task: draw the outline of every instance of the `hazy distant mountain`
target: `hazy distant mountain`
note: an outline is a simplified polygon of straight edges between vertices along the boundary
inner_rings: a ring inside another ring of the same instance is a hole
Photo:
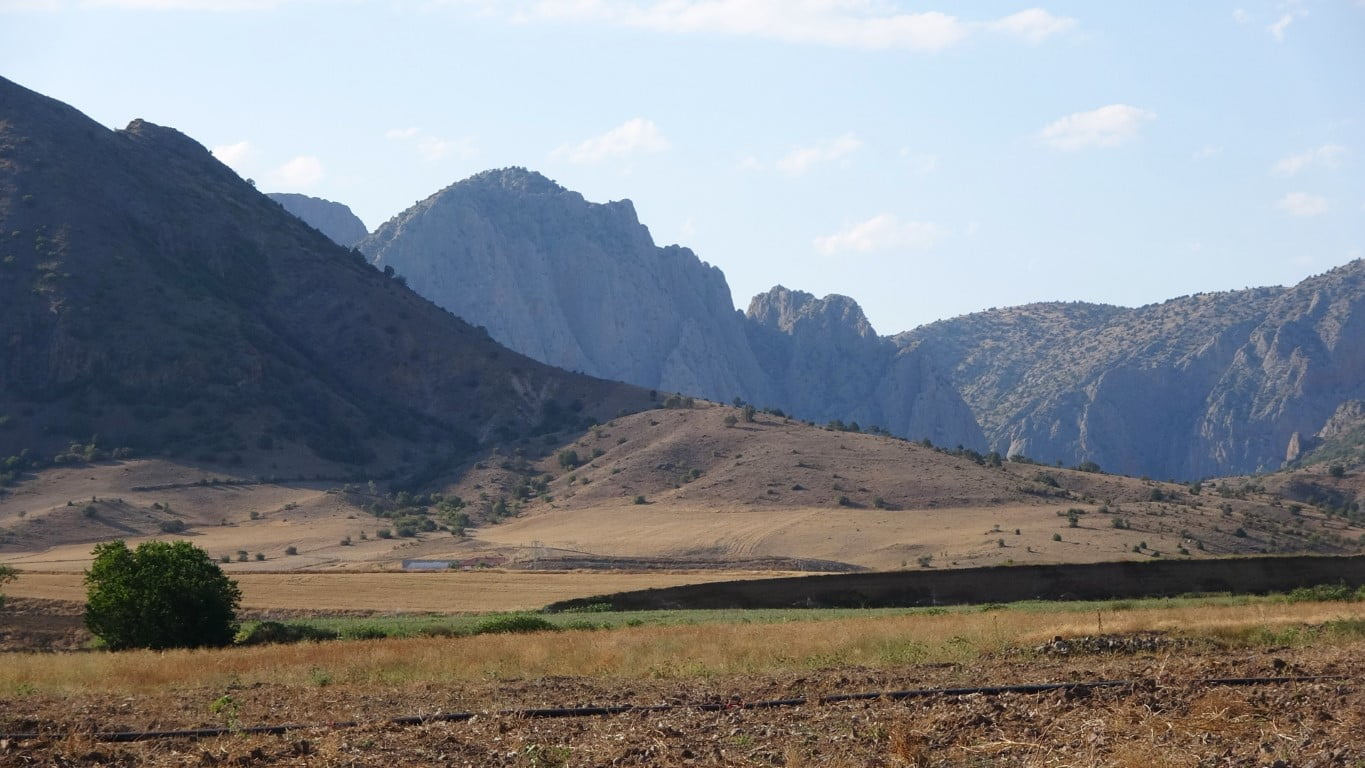
[[[337,243],[346,247],[352,247],[367,235],[368,231],[364,224],[346,205],[319,198],[293,193],[267,193],[268,197],[277,202],[289,212],[301,219]]]
[[[1276,469],[1284,461],[1294,436],[1317,434],[1345,401],[1365,397],[1365,261],[1359,260],[1293,286],[1195,295],[1135,309],[1078,304],[1044,304],[993,310],[935,323],[896,337],[899,346],[920,349],[952,369],[952,377],[979,418],[993,449],[1070,463],[1090,459],[1110,470],[1161,477],[1185,478]]]
[[[486,172],[448,187],[387,222],[358,246],[379,267],[395,269],[416,291],[472,323],[486,327],[493,338],[542,362],[661,390],[727,401],[737,396],[760,406],[780,407],[806,419],[857,421],[863,426],[879,425],[915,439],[927,437],[950,444],[985,445],[979,429],[949,381],[915,352],[902,353],[890,342],[876,338],[854,302],[834,297],[815,303],[807,296],[794,306],[796,294],[772,295],[772,314],[736,313],[724,275],[683,247],[657,247],[628,200],[596,205],[536,173],[514,168]],[[857,338],[862,346],[844,348],[843,341]]]
[[[877,425],[903,437],[929,438],[939,445],[983,448],[985,440],[974,417],[955,388],[948,371],[917,349],[901,349],[889,339],[878,336],[857,303],[848,297],[832,295],[819,299],[810,294],[778,286],[753,298],[747,312],[749,340],[763,370],[771,377],[774,401],[804,417],[822,422],[836,419],[864,427]]]
[[[100,446],[217,457],[268,469],[278,452],[296,447],[344,464],[415,471],[437,458],[462,455],[486,440],[520,436],[579,411],[600,417],[648,403],[642,391],[554,370],[498,346],[483,333],[443,311],[290,215],[181,133],[138,120],[121,131],[110,131],[70,108],[0,78],[0,304],[0,458],[22,452],[50,456],[71,441],[85,443],[98,433]]]

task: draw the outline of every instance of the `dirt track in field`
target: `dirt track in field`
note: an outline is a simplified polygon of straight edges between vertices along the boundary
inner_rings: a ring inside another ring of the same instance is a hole
[[[776,676],[723,677],[679,681],[560,678],[488,681],[461,685],[401,684],[191,688],[140,696],[7,694],[0,702],[0,731],[43,731],[39,738],[0,741],[0,766],[43,764],[81,765],[498,766],[659,765],[836,766],[1024,765],[1207,766],[1237,765],[1354,766],[1365,758],[1365,643],[1344,646],[1266,651],[1164,650],[1131,654],[1031,654],[1025,658],[989,658],[966,665],[911,665],[888,670],[846,668]],[[470,721],[400,727],[380,722],[389,717],[440,712],[599,704],[701,704],[819,696],[836,692],[1101,679],[1141,679],[1137,688],[1068,693],[951,696],[897,701],[882,700],[765,710],[727,709],[709,712],[692,709],[546,721],[483,713]],[[129,744],[97,743],[90,732],[300,722],[321,724],[351,719],[369,722],[357,728],[310,727],[278,736],[229,736],[203,740],[175,739]],[[1248,675],[1335,675],[1339,680],[1247,687],[1200,686],[1196,679]]]

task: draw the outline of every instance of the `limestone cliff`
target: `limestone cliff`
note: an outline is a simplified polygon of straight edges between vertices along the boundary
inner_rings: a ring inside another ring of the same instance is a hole
[[[928,325],[897,337],[902,348],[923,350],[945,364],[982,424],[992,449],[1070,463],[1091,459],[1107,469],[1131,474],[1185,478],[1275,469],[1284,460],[1294,435],[1314,434],[1343,401],[1365,395],[1365,262],[1357,261],[1288,289],[1267,288],[1189,296],[1135,309],[1078,304],[1048,304],[993,310]]]
[[[865,426],[880,426],[898,435],[930,439],[939,444],[982,449],[986,443],[979,427],[946,373],[930,357],[915,349],[900,350],[890,339],[878,336],[856,302],[845,296],[831,295],[819,300],[810,294],[778,286],[752,300],[747,313],[750,344],[774,383],[776,401],[805,418],[821,421],[837,419]]]
[[[723,274],[680,246],[656,247],[628,200],[594,205],[537,173],[515,168],[485,172],[446,188],[387,222],[359,245],[378,267],[392,267],[414,290],[471,323],[484,326],[494,339],[547,364],[653,388],[729,401],[733,396],[764,393],[763,377],[745,343],[742,318],[735,312]]]
[[[338,244],[347,247],[352,247],[368,234],[366,226],[346,205],[319,198],[293,193],[268,193],[267,197],[279,203],[285,210],[299,218]]]

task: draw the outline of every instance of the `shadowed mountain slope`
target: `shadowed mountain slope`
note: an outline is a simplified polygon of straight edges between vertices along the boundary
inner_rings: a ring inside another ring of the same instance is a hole
[[[456,459],[491,439],[524,434],[542,425],[647,406],[641,391],[552,369],[504,349],[477,330],[418,296],[282,209],[212,157],[204,147],[174,130],[137,120],[121,131],[109,131],[71,108],[0,78],[0,354],[0,456],[50,456],[69,442],[83,443],[87,454],[110,448],[242,462],[266,469],[299,453],[377,473],[392,470],[416,471],[434,461]]]

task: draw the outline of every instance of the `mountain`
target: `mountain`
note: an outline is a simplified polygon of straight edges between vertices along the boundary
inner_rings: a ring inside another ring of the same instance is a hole
[[[379,267],[393,267],[417,292],[472,323],[484,326],[495,340],[547,364],[658,389],[721,400],[744,394],[763,394],[763,376],[745,346],[743,319],[735,311],[723,275],[683,247],[656,247],[628,200],[596,205],[534,172],[512,168],[482,173],[440,191],[386,223],[358,246]]]
[[[944,365],[979,419],[993,450],[1070,463],[1092,460],[1112,471],[1159,477],[1192,478],[1273,470],[1280,466],[1293,444],[1320,431],[1344,402],[1365,397],[1365,261],[1358,260],[1289,288],[1263,288],[1188,296],[1136,309],[1080,304],[1041,304],[993,310],[931,324],[895,337],[902,349],[920,349]]]
[[[833,295],[818,299],[811,294],[778,286],[753,298],[748,309],[746,329],[750,345],[773,385],[772,401],[805,418],[823,422],[835,420],[866,426],[878,426],[900,436],[931,439],[935,444],[981,449],[986,442],[974,417],[954,388],[948,371],[917,349],[901,349],[888,338],[878,336],[858,304],[848,297]]]
[[[212,157],[204,147],[174,130],[135,119],[124,131],[110,131],[71,108],[0,78],[0,371],[0,454],[10,472],[60,452],[60,460],[77,460],[125,447],[139,454],[184,455],[269,470],[310,457],[375,475],[383,472],[415,473],[457,460],[486,443],[649,406],[643,391],[549,368],[504,349],[478,330],[423,299],[282,209]]]
[[[319,198],[293,193],[268,193],[267,196],[281,205],[285,210],[306,222],[338,244],[350,248],[368,235],[368,230],[364,224],[346,205]]]
[[[727,401],[737,397],[755,404],[783,408],[805,419],[855,421],[917,439],[925,437],[951,445],[984,446],[984,437],[947,377],[919,353],[902,351],[876,336],[854,301],[843,297],[813,298],[781,289],[756,301],[748,316],[736,312],[723,274],[684,247],[657,247],[628,200],[598,205],[534,172],[513,168],[484,172],[442,190],[389,221],[358,246],[378,266],[396,271],[419,293],[470,322],[486,327],[493,339],[545,363],[658,390]]]

